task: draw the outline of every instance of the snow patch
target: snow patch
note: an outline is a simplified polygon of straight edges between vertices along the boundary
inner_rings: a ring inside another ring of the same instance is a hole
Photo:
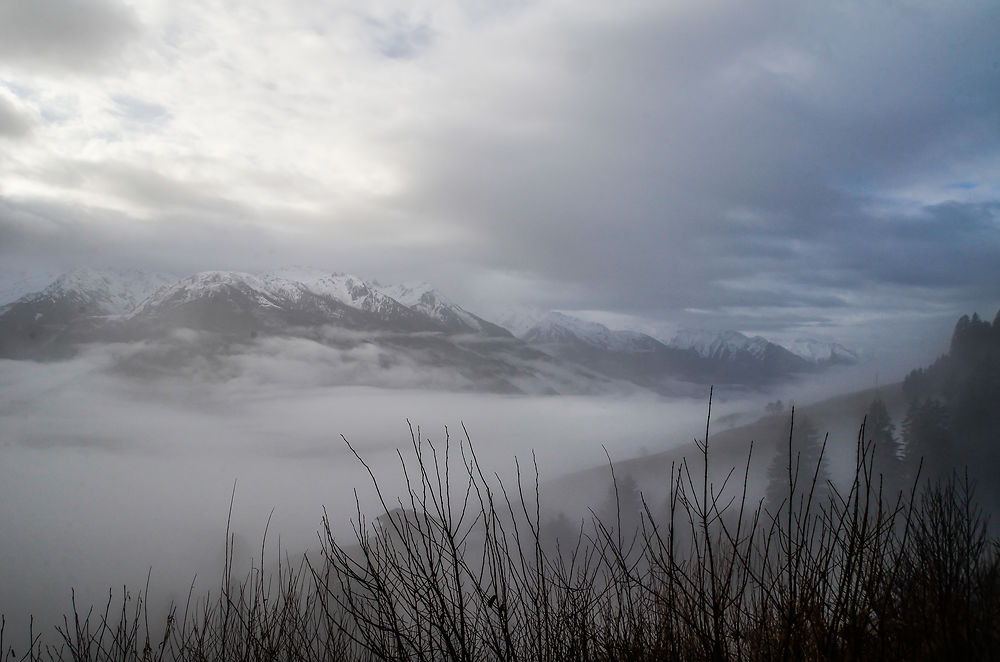
[[[464,331],[479,332],[483,331],[484,327],[480,319],[460,306],[452,302],[427,282],[417,282],[381,287],[380,291],[385,295],[416,311],[428,316],[452,328],[459,327]]]
[[[144,301],[136,313],[165,305],[178,305],[203,298],[232,288],[251,297],[262,305],[270,307],[280,307],[280,302],[298,300],[304,286],[277,277],[261,278],[244,272],[214,271],[205,271],[184,279],[167,288],[162,289]]]
[[[715,331],[699,329],[682,329],[675,334],[668,344],[672,347],[679,349],[692,350],[704,358],[721,358],[730,357],[738,353],[745,352],[758,359],[763,359],[771,343],[761,336],[749,337],[739,332],[731,330],[723,331]]]
[[[585,320],[556,311],[550,311],[521,337],[530,342],[542,344],[576,341],[613,351],[635,352],[642,351],[652,338],[638,332],[625,330],[612,330],[599,323]]]
[[[828,342],[807,338],[800,338],[788,344],[786,348],[794,354],[812,363],[846,363],[850,364],[857,363],[860,358],[857,353],[850,350],[838,343]]]
[[[60,276],[41,292],[22,298],[33,301],[41,298],[58,299],[70,299],[95,303],[102,312],[111,315],[125,314],[132,310],[141,302],[155,292],[159,291],[176,281],[176,277],[168,274],[142,271],[133,269],[104,269],[100,270],[85,268],[66,273]]]

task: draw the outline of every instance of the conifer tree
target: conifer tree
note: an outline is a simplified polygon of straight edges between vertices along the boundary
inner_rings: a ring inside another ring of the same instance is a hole
[[[946,476],[956,467],[957,459],[951,436],[948,409],[936,399],[927,398],[923,400],[914,400],[910,406],[903,424],[903,438],[907,462],[911,475],[922,461],[925,475],[932,477]]]
[[[887,493],[891,495],[904,487],[903,474],[902,448],[895,434],[895,428],[884,402],[878,397],[870,404],[865,420],[865,443],[870,445],[873,463],[873,478],[881,477]]]

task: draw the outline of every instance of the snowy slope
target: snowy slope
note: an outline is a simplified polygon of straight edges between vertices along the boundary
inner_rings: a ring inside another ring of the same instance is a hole
[[[270,272],[261,276],[266,283],[286,281],[301,284],[309,291],[319,296],[328,297],[353,308],[375,314],[384,319],[398,318],[403,319],[410,319],[413,314],[406,305],[383,293],[372,284],[354,275],[328,272],[323,270],[305,267],[289,267]]]
[[[787,349],[798,356],[814,364],[853,364],[859,361],[859,355],[836,342],[827,342],[806,338],[800,338],[788,344]]]
[[[448,299],[427,282],[421,282],[381,287],[380,291],[385,295],[437,321],[453,332],[483,334],[500,337],[510,336],[508,331],[466,310]]]
[[[80,269],[62,275],[41,291],[23,296],[16,301],[0,308],[0,349],[5,357],[53,358],[71,355],[75,345],[102,340],[116,340],[121,338],[111,327],[119,327],[125,316],[142,299],[172,280],[172,276],[132,270],[108,270]]]
[[[700,356],[707,358],[723,359],[735,356],[741,353],[745,353],[757,359],[763,360],[771,343],[761,336],[748,337],[736,331],[716,331],[685,329],[677,332],[667,345],[677,348],[693,350]]]
[[[433,286],[425,282],[386,286],[381,289],[382,293],[411,308],[442,321],[449,321],[453,319],[458,319],[472,330],[480,330],[480,325],[474,316],[450,301],[436,290]]]
[[[195,274],[158,291],[143,302],[137,313],[165,307],[172,307],[206,298],[214,294],[233,292],[237,292],[264,307],[279,308],[288,303],[300,299],[305,286],[279,278],[264,279],[244,272],[216,271],[208,271]]]
[[[62,272],[53,270],[0,269],[0,306],[11,303],[29,294],[38,293],[58,278]]]
[[[517,337],[521,338],[533,327],[541,321],[549,312],[538,308],[512,307],[502,311],[491,318],[496,320],[497,324],[508,330]]]
[[[589,345],[605,350],[619,352],[633,352],[648,351],[651,344],[659,344],[655,339],[635,331],[621,330],[612,330],[601,324],[585,320],[559,312],[553,311],[546,314],[521,336],[523,340],[536,344],[551,344],[573,342]]]
[[[330,275],[335,272],[318,268],[305,266],[288,266],[266,272],[258,275],[263,279],[276,278],[296,282],[308,285]]]
[[[518,342],[506,329],[464,309],[426,283],[384,287],[349,274],[298,267],[258,274],[229,271],[205,271],[179,281],[169,275],[130,270],[78,270],[64,274],[40,291],[0,307],[0,355],[11,357],[65,357],[85,343],[130,341],[170,337],[179,329],[194,329],[217,342],[296,337],[334,344],[341,349],[363,342],[377,348],[388,366],[392,355],[422,364],[451,365],[466,380],[492,379],[490,388],[511,389],[510,375],[529,375],[528,365],[554,367],[594,378],[628,382],[660,392],[671,392],[678,382],[760,385],[837,364],[857,362],[857,355],[836,343],[802,339],[790,344],[794,352],[758,336],[751,337],[735,331],[680,331],[667,343],[635,330],[617,330],[561,312],[518,309],[500,319],[525,342]]]
[[[90,307],[89,312],[98,314],[119,315],[127,313],[152,294],[176,280],[173,275],[129,269],[103,269],[99,270],[84,268],[66,273],[60,276],[42,291],[22,297],[19,301],[27,304],[42,301],[63,301],[73,304],[86,305]]]
[[[308,282],[286,279],[274,272],[258,276],[245,272],[208,271],[186,278],[145,301],[132,315],[132,319],[164,322],[170,325],[187,325],[231,333],[247,329],[252,331],[286,333],[293,328],[335,326],[347,329],[386,332],[400,334],[443,331],[439,323],[380,293],[358,278],[342,274],[303,273],[299,271],[294,275]]]
[[[198,273],[161,290],[146,300],[129,315],[128,319],[133,335],[141,336],[160,333],[165,330],[183,328],[219,333],[228,338],[255,338],[262,333],[298,333],[305,329],[315,330],[330,324],[350,329],[370,328],[373,324],[366,313],[351,308],[330,297],[318,296],[301,283],[272,276],[262,277],[243,272],[221,271],[209,271]]]
[[[310,282],[306,282],[307,287],[315,293],[333,298],[351,307],[383,315],[402,315],[404,305],[390,297],[378,291],[369,284],[356,276],[345,274],[331,274]]]

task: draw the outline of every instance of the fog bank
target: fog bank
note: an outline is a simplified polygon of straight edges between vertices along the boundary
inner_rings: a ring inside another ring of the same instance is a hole
[[[325,386],[323,375],[297,371],[298,360],[282,365],[269,358],[266,372],[247,370],[225,380],[192,375],[141,380],[112,370],[122,348],[92,348],[73,360],[55,363],[0,361],[0,525],[6,533],[0,539],[0,613],[7,614],[9,634],[26,630],[29,613],[44,625],[69,610],[72,587],[80,604],[105,603],[109,587],[141,588],[150,569],[152,604],[183,599],[196,572],[200,591],[218,587],[230,494],[237,485],[232,525],[244,563],[259,545],[269,513],[275,511],[267,538],[294,556],[314,545],[324,506],[335,524],[345,531],[354,512],[356,487],[364,507],[373,506],[369,480],[341,437],[345,436],[367,460],[390,492],[400,489],[397,448],[408,454],[410,439],[407,420],[436,443],[443,443],[446,425],[454,442],[463,436],[463,422],[486,470],[510,474],[515,456],[529,462],[534,452],[543,481],[606,461],[604,448],[616,459],[662,450],[691,440],[704,425],[707,397],[669,400],[653,396],[501,396],[426,390]],[[757,408],[761,404],[744,397],[717,405],[718,415]]]

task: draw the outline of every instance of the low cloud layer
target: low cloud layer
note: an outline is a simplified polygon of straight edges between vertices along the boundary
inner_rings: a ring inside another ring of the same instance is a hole
[[[410,457],[409,424],[441,448],[447,427],[455,444],[468,432],[485,471],[513,479],[515,457],[529,473],[536,460],[542,482],[608,461],[605,453],[618,460],[677,447],[703,434],[708,396],[668,399],[646,394],[583,396],[507,396],[446,391],[466,386],[460,378],[391,356],[387,370],[373,346],[339,350],[299,339],[265,339],[237,354],[209,356],[164,370],[137,370],[136,357],[145,357],[147,368],[182,343],[198,343],[199,333],[185,329],[164,343],[92,345],[73,359],[58,362],[0,361],[0,519],[7,534],[0,538],[0,562],[16,571],[0,576],[0,608],[16,641],[25,630],[29,613],[46,627],[68,609],[71,588],[81,605],[105,601],[110,587],[141,588],[150,569],[154,609],[170,600],[182,601],[195,573],[199,592],[216,588],[231,491],[237,485],[233,520],[242,566],[256,553],[270,511],[271,559],[278,542],[293,556],[313,546],[324,506],[341,532],[355,513],[355,491],[368,514],[376,500],[366,474],[340,435],[347,438],[374,470],[390,499],[401,490],[398,452]],[[717,389],[712,413],[719,427],[756,418],[770,399],[804,402],[844,388],[842,381],[790,385],[783,391],[752,396]]]
[[[651,397],[511,397],[416,389],[331,385],[331,377],[346,379],[351,369],[347,355],[340,373],[321,345],[276,348],[266,343],[253,352],[233,357],[226,365],[141,378],[123,374],[116,366],[137,348],[124,345],[95,347],[72,360],[59,362],[0,361],[0,519],[7,533],[0,538],[0,560],[12,571],[0,577],[0,609],[15,640],[26,630],[28,614],[34,614],[36,627],[50,624],[69,608],[70,589],[75,587],[79,603],[104,602],[111,587],[141,588],[151,567],[154,607],[173,599],[182,602],[196,572],[199,592],[217,587],[230,494],[237,483],[233,524],[243,564],[256,552],[269,513],[274,509],[268,540],[294,555],[314,545],[324,506],[342,531],[355,510],[355,489],[364,504],[375,503],[368,479],[340,435],[349,439],[381,478],[389,496],[399,490],[398,450],[411,452],[407,418],[426,437],[442,445],[446,426],[457,443],[465,423],[485,469],[511,475],[515,455],[529,464],[534,451],[544,480],[604,461],[603,445],[618,459],[688,441],[701,424],[705,403],[698,400],[667,401]],[[388,372],[405,387],[408,367]],[[732,401],[722,409],[744,406]]]

